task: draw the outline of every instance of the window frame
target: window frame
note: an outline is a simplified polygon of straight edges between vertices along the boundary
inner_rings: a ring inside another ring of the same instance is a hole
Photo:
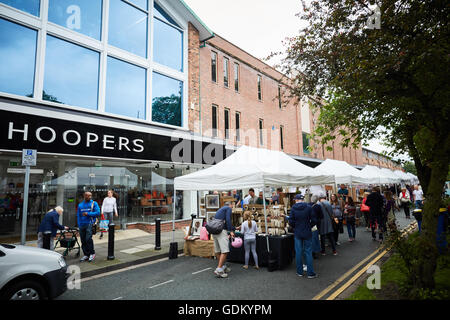
[[[217,65],[218,59],[218,53],[212,50],[211,51],[211,80],[213,83],[217,83],[217,69],[218,63]],[[213,61],[215,62],[214,69],[214,73],[213,70]],[[213,58],[213,54],[214,56],[214,61]]]
[[[100,41],[75,31],[71,30],[48,21],[48,14],[49,0],[41,0],[39,17],[37,17],[4,4],[0,3],[1,12],[0,17],[22,26],[38,31],[37,41],[36,64],[34,76],[34,92],[33,97],[29,97],[1,92],[0,96],[25,101],[42,104],[60,109],[78,111],[88,116],[93,114],[113,118],[181,130],[188,131],[188,80],[189,71],[188,62],[188,21],[176,12],[167,0],[149,0],[148,7],[148,34],[150,38],[147,42],[147,59],[108,44],[109,8],[109,1],[102,1],[102,11],[101,34]],[[100,58],[98,92],[98,110],[91,110],[81,107],[51,102],[42,99],[43,92],[46,49],[46,38],[47,34],[100,53]],[[107,57],[109,56],[143,68],[147,69],[147,85],[146,116],[144,120],[105,112]],[[174,21],[180,25],[183,36],[183,72],[178,71],[159,64],[153,61],[153,35],[154,3],[158,4]],[[182,126],[180,127],[152,121],[152,82],[151,75],[156,72],[183,82],[182,115]],[[144,12],[146,11],[128,1],[122,1]]]
[[[226,108],[224,110],[224,137],[226,140],[230,138],[230,109]]]
[[[258,124],[259,130],[259,142],[262,147],[264,144],[263,133],[264,125],[264,121],[263,119],[259,119],[259,126]]]
[[[236,113],[235,111],[235,123],[236,137],[236,141],[240,141],[240,131],[241,117],[241,113],[237,111]]]
[[[261,101],[263,100],[262,89],[262,76],[258,74],[257,79],[257,92],[258,100]]]
[[[234,81],[234,86],[235,92],[239,92],[240,82],[240,66],[236,61],[234,64],[234,76],[235,74]]]
[[[282,152],[284,149],[284,126],[282,125],[280,125],[280,148]]]
[[[214,138],[218,137],[218,108],[219,108],[218,106],[213,104],[212,107],[211,118],[212,122],[211,123],[212,137]]]
[[[223,57],[223,69],[224,83],[224,87],[229,88],[230,83],[229,78],[229,72],[230,74],[229,66],[230,62],[229,58],[225,57]]]

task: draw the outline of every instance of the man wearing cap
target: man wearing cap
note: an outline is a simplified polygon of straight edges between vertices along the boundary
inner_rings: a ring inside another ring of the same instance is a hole
[[[311,228],[317,223],[313,214],[311,206],[310,206],[304,202],[304,196],[298,193],[294,198],[296,202],[292,208],[289,218],[289,225],[294,229],[297,272],[297,276],[303,277],[303,256],[305,257],[307,269],[307,275],[309,279],[316,278],[317,276],[313,269],[312,244],[312,233]]]

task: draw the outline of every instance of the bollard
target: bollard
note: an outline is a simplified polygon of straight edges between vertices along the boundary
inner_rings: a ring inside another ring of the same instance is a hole
[[[114,238],[115,226],[114,224],[110,224],[108,230],[108,255],[107,260],[113,260],[115,259],[114,252]]]
[[[155,250],[161,250],[161,220],[160,218],[156,218],[155,223]]]
[[[43,233],[43,248],[49,250],[50,250],[51,233],[50,231],[47,231]]]
[[[178,256],[178,244],[177,242],[173,242],[171,243],[170,244],[169,259],[176,259]]]

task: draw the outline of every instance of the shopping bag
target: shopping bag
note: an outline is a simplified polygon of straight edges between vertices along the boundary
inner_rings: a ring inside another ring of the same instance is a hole
[[[109,220],[101,220],[100,223],[100,231],[104,232],[108,231],[109,227]]]

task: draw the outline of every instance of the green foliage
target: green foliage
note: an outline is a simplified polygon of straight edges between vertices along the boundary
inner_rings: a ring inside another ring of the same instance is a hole
[[[415,175],[417,175],[417,169],[416,169],[414,164],[410,162],[405,162],[403,166],[403,169],[407,172],[411,173]]]
[[[176,96],[172,94],[171,96],[154,98],[152,104],[152,119],[153,121],[177,126],[181,126],[182,115],[181,114],[181,96]]]

